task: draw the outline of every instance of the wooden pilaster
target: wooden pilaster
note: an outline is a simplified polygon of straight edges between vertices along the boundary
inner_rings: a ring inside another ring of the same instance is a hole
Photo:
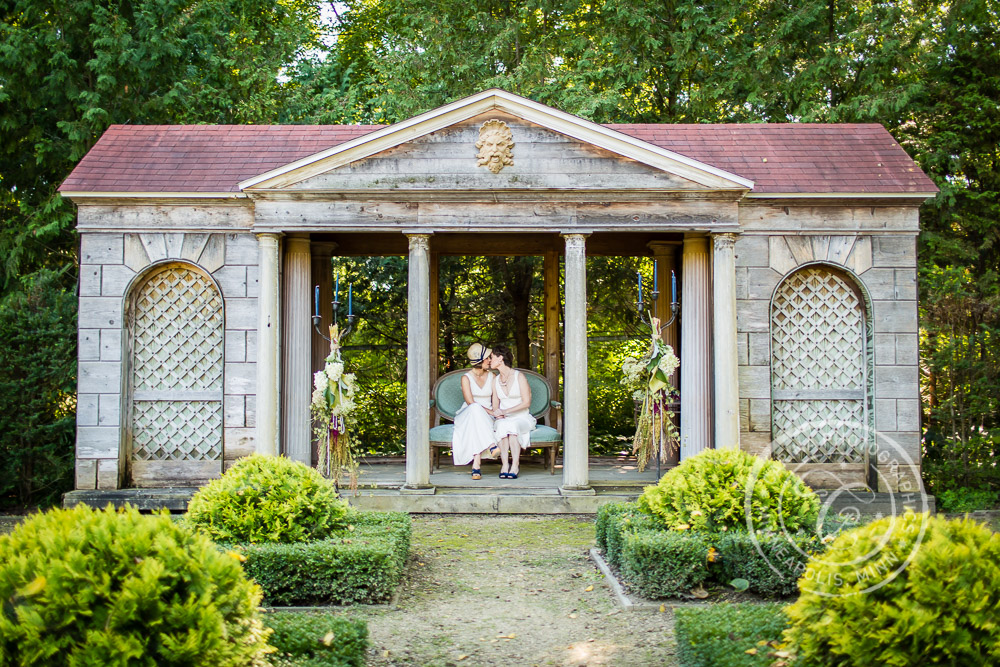
[[[559,397],[559,382],[561,365],[560,316],[560,253],[553,250],[544,252],[543,259],[544,299],[543,325],[544,333],[543,372],[550,385],[552,396]],[[561,412],[557,412],[555,419],[561,420]]]

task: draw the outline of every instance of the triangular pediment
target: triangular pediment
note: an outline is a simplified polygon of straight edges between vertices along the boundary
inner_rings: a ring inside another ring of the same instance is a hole
[[[376,131],[239,183],[243,191],[457,190],[582,189],[685,191],[747,191],[754,186],[749,180],[591,122],[500,90],[490,90]],[[480,163],[476,145],[484,122],[498,120],[508,127],[513,144],[510,163],[495,171]]]

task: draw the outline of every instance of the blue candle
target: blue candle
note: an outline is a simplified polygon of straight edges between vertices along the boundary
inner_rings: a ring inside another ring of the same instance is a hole
[[[640,303],[643,301],[642,290],[642,281],[641,272],[637,271],[638,287],[638,300]]]
[[[336,281],[335,290],[334,300],[335,302],[339,300],[339,272],[336,277]]]
[[[671,274],[671,285],[672,299],[672,303],[677,303],[676,294],[676,276],[674,271],[672,269]]]
[[[352,316],[352,284],[349,283],[348,288],[348,316]]]
[[[319,293],[320,289],[318,285],[315,286],[314,307],[315,315],[319,317]]]
[[[653,289],[654,293],[658,291],[658,264],[657,260],[654,260],[653,284]]]

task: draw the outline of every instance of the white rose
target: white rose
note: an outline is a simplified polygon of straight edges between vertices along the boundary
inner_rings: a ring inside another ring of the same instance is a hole
[[[326,365],[325,370],[326,375],[330,384],[333,384],[339,381],[343,373],[344,365],[342,362],[331,362]]]
[[[312,396],[312,404],[318,406],[325,406],[326,404],[324,390],[318,388],[313,391]]]
[[[354,373],[344,373],[341,379],[345,394],[349,397],[353,397],[356,389],[356,377]]]
[[[328,378],[326,374],[323,370],[321,370],[314,374],[314,387],[316,391],[322,392],[327,388],[328,384]]]

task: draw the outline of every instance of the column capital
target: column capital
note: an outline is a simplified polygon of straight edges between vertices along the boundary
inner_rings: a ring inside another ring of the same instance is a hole
[[[260,243],[271,242],[277,243],[283,234],[279,232],[258,232],[254,234]]]
[[[310,247],[311,243],[309,237],[289,236],[286,240],[286,248],[288,253],[301,253],[310,254]]]
[[[714,246],[717,249],[731,249],[739,238],[740,234],[729,232],[712,234]]]
[[[409,249],[411,252],[417,250],[429,251],[430,245],[430,239],[433,234],[431,233],[405,233],[408,239],[409,245]]]
[[[566,231],[560,232],[560,236],[567,239],[572,238],[580,238],[585,239],[590,236],[593,232],[589,230],[580,230],[578,231]]]

